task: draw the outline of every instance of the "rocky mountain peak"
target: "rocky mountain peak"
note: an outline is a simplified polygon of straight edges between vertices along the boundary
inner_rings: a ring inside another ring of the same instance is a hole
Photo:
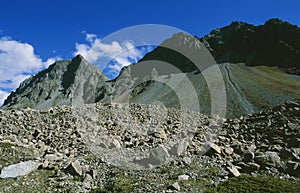
[[[155,49],[151,52],[145,55],[139,62],[151,61],[155,60],[157,64],[154,68],[159,69],[158,71],[160,75],[164,75],[172,73],[184,72],[191,72],[199,69],[197,67],[192,61],[192,58],[197,58],[198,60],[201,56],[205,56],[197,61],[198,65],[206,66],[209,62],[209,64],[212,62],[207,60],[208,57],[203,55],[206,54],[204,49],[200,49],[204,47],[198,39],[194,36],[187,34],[183,32],[180,32],[175,34],[171,37],[167,39],[163,42]],[[178,70],[173,70],[169,69],[164,69],[160,66],[165,66],[167,65],[162,63],[166,63],[170,64]],[[159,67],[158,65],[159,61],[161,63]],[[199,64],[202,62],[204,64]],[[137,64],[133,66],[138,66]]]
[[[90,65],[87,60],[85,60],[83,56],[79,55],[78,55],[74,57],[69,64],[68,64],[66,73],[63,74],[63,78],[62,85],[66,91],[73,83],[74,83],[76,75],[77,72],[81,65],[83,67],[81,68],[86,68]]]
[[[248,24],[245,22],[239,21],[235,21],[233,22],[228,26],[230,27],[232,27],[236,30],[238,30],[246,27],[253,26]]]
[[[2,109],[17,108],[40,108],[63,105],[69,105],[99,102],[105,102],[109,99],[108,95],[112,94],[112,89],[115,85],[122,85],[129,77],[124,75],[126,68],[130,75],[130,85],[143,82],[135,92],[136,101],[142,103],[150,100],[151,93],[138,96],[140,93],[145,91],[146,86],[150,87],[151,85],[147,83],[147,77],[152,77],[152,72],[156,72],[157,76],[162,76],[166,75],[170,82],[179,80],[175,78],[172,78],[171,74],[189,73],[190,79],[194,81],[196,86],[201,79],[200,72],[208,66],[217,62],[222,71],[228,77],[224,80],[229,82],[235,94],[241,95],[245,94],[240,87],[250,88],[245,77],[248,76],[249,82],[253,83],[253,76],[260,80],[264,77],[251,75],[247,72],[257,71],[258,75],[262,73],[260,69],[250,69],[249,67],[264,65],[267,66],[278,66],[293,74],[300,73],[300,69],[299,65],[300,61],[300,28],[278,19],[271,19],[263,25],[256,26],[242,22],[233,22],[228,26],[214,30],[209,34],[201,38],[196,37],[182,32],[175,34],[164,42],[151,52],[147,54],[136,64],[122,69],[120,75],[117,79],[109,81],[96,66],[92,65],[79,54],[71,60],[58,61],[50,66],[49,68],[24,81],[17,90],[10,95],[3,105]],[[271,90],[269,96],[280,97],[273,103],[273,99],[264,103],[256,103],[256,100],[250,101],[255,106],[259,108],[276,104],[286,99],[273,91],[281,89],[284,93],[290,97],[298,96],[297,89],[300,83],[279,73],[280,75],[285,77],[280,79],[282,86],[277,88],[279,82],[268,84],[275,86]],[[257,85],[252,87],[255,94],[258,87],[260,90],[264,90],[269,86],[257,81]],[[241,107],[248,103],[244,98],[252,98],[250,93],[250,97],[240,97],[242,99]],[[244,63],[248,66],[226,64],[224,63]],[[278,75],[273,69],[268,75],[273,76]],[[178,106],[178,103],[168,103],[170,107]],[[152,86],[155,91],[158,87],[160,93],[162,88],[158,86]],[[239,112],[243,112],[247,108],[242,108]],[[269,81],[264,79],[262,82]],[[202,88],[206,88],[204,84]]]
[[[58,61],[51,65],[46,69],[31,77],[22,82],[17,90],[11,93],[4,103],[1,109],[21,108],[25,108],[27,107],[40,109],[55,106],[76,104],[89,103],[95,102],[96,98],[96,90],[101,88],[105,85],[105,81],[108,80],[102,72],[96,66],[91,64],[81,55],[77,55],[71,60],[66,60]]]
[[[278,18],[271,18],[273,19],[269,19],[269,20],[265,22],[265,25],[279,25],[286,24],[291,25],[289,23],[282,20]]]

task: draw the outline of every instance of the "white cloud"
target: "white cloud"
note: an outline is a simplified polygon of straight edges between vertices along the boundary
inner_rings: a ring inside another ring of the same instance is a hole
[[[44,62],[43,63],[42,67],[43,65],[43,69],[46,69],[47,68],[52,64],[59,60],[63,60],[62,59],[61,57],[53,57],[48,59]]]
[[[82,44],[76,43],[76,52],[75,50],[74,55],[80,54],[90,62],[99,66],[103,71],[108,72],[107,76],[111,75],[113,76],[117,75],[122,67],[127,66],[133,63],[135,63],[144,55],[147,48],[140,49],[135,47],[134,43],[129,41],[125,41],[121,43],[114,41],[110,43],[103,43],[100,38],[99,38],[94,34],[88,34],[87,32],[86,37],[87,44]],[[108,64],[102,64],[106,61],[112,61]],[[105,59],[102,58],[107,58]]]
[[[5,99],[8,97],[9,93],[10,92],[1,91],[0,89],[0,104],[3,104]]]
[[[4,100],[3,98],[6,98],[8,92],[17,88],[19,84],[31,75],[47,67],[52,63],[59,58],[51,58],[44,62],[43,62],[41,58],[34,53],[34,49],[32,45],[14,40],[9,37],[2,37],[0,40],[0,106]]]

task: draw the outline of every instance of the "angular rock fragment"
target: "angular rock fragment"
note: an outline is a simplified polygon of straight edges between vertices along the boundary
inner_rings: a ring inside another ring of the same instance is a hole
[[[70,174],[74,176],[82,176],[83,172],[82,168],[79,161],[77,160],[73,162],[65,169],[65,172]]]
[[[231,173],[232,175],[236,177],[240,175],[240,173],[238,169],[234,166],[232,165],[231,167],[227,167],[227,168]]]
[[[178,182],[173,183],[172,185],[168,186],[168,189],[173,190],[180,191],[180,184],[179,186]]]

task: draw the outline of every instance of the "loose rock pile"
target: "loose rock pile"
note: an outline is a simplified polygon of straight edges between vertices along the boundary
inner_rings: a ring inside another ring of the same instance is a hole
[[[210,151],[214,151],[215,155],[223,157],[227,162],[228,167],[236,168],[243,173],[249,173],[263,171],[269,173],[282,173],[286,175],[294,176],[300,178],[300,108],[299,101],[297,102],[289,102],[269,110],[245,117],[241,117],[238,119],[230,119],[225,122],[222,130],[219,134],[218,139],[212,147]]]
[[[245,117],[223,120],[205,116],[194,112],[182,111],[155,106],[116,104],[95,104],[73,107],[56,107],[40,111],[29,109],[20,110],[0,111],[0,151],[3,157],[0,161],[0,170],[10,165],[28,161],[39,163],[39,168],[28,175],[20,178],[23,184],[19,186],[17,182],[8,183],[10,179],[0,179],[0,183],[7,184],[0,187],[0,192],[8,192],[14,190],[18,186],[27,187],[32,190],[36,187],[41,189],[41,183],[46,186],[44,191],[59,192],[86,192],[98,187],[105,188],[117,182],[112,179],[135,179],[131,192],[159,192],[185,191],[196,192],[201,190],[191,184],[203,180],[205,186],[216,185],[232,176],[237,176],[244,173],[255,175],[260,174],[268,174],[292,180],[300,179],[300,101],[286,103],[269,110]],[[40,173],[48,177],[43,183],[36,180]]]

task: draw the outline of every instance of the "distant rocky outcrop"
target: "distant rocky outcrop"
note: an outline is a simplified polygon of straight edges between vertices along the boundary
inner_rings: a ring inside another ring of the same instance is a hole
[[[166,75],[166,74],[182,72],[184,73],[189,72],[205,70],[208,67],[217,63],[208,51],[210,50],[205,49],[205,44],[201,43],[196,37],[190,35],[183,32],[179,32],[181,33],[174,34],[171,38],[167,39],[163,42],[155,49],[151,52],[145,55],[137,64],[142,63],[152,63],[153,68],[159,69],[158,71],[159,75]],[[177,69],[164,68],[167,64],[173,65],[172,66]]]
[[[56,106],[67,105],[74,105],[86,103],[94,103],[97,99],[97,93],[102,89],[101,95],[105,95],[105,87],[107,79],[103,73],[94,65],[92,65],[80,55],[79,55],[70,60],[64,60],[56,62],[44,70],[22,82],[18,89],[10,94],[4,103],[2,109],[21,108],[27,108],[27,107],[39,109]]]

